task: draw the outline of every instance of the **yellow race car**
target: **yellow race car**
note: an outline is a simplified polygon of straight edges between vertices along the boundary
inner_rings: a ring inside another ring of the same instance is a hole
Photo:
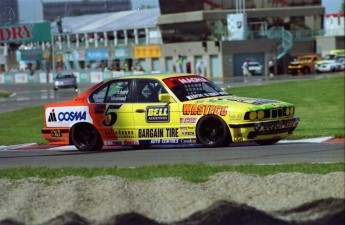
[[[119,77],[104,81],[92,87],[69,102],[47,104],[44,109],[44,115],[45,127],[41,130],[44,137],[50,144],[69,145],[75,145],[78,150],[98,150],[105,146],[120,146],[127,145],[139,147],[147,147],[158,144],[192,144],[199,143],[207,147],[217,147],[226,146],[233,142],[241,142],[254,141],[259,144],[264,145],[274,144],[294,131],[300,118],[294,116],[295,110],[294,104],[273,100],[239,97],[229,94],[203,76],[187,74],[165,74],[163,75],[148,75]]]

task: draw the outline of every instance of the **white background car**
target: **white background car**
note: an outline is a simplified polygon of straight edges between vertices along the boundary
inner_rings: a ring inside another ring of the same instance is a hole
[[[254,61],[250,61],[249,63],[248,61],[248,69],[252,75],[262,75],[263,66],[258,62]]]
[[[316,71],[319,72],[332,72],[341,71],[345,69],[345,55],[339,55],[334,58],[335,59],[329,60],[323,60],[321,65],[317,66]]]

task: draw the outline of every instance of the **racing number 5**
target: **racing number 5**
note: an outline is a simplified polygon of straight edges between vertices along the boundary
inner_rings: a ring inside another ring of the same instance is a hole
[[[108,110],[114,109],[118,109],[119,107],[115,105],[109,105],[104,114],[105,118],[101,121],[102,125],[108,127],[112,126],[116,123],[117,117],[117,116],[116,112],[112,112]]]

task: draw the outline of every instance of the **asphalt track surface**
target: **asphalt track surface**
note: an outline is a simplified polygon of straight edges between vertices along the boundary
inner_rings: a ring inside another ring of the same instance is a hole
[[[190,163],[221,164],[279,164],[303,162],[316,163],[345,162],[345,157],[344,153],[345,146],[344,139],[332,141],[328,138],[324,139],[292,141],[282,141],[270,146],[261,146],[254,143],[237,144],[233,144],[228,147],[211,149],[203,147],[199,145],[187,145],[155,146],[148,149],[139,150],[128,147],[118,147],[106,148],[101,151],[80,152],[73,146],[30,145],[20,146],[0,146],[0,168],[9,168],[29,166],[34,167],[107,167],[111,166],[122,167],[133,167],[153,165],[168,164]],[[61,90],[55,92],[52,88],[52,84],[21,84],[17,85],[0,85],[0,90],[10,91],[16,93],[12,97],[4,99],[0,99],[0,112],[6,112],[31,106],[39,105],[43,105],[50,102],[67,101],[93,85],[91,84],[80,84],[78,93],[71,89]],[[288,80],[309,79],[316,79],[323,76],[293,77],[286,76],[268,80],[255,77],[246,82],[234,80],[230,83],[222,82],[222,87],[232,86],[255,85],[259,85],[272,82],[279,82]]]
[[[143,149],[139,150],[131,147],[118,147],[106,148],[101,151],[95,151],[83,152],[79,151],[73,146],[50,146],[46,145],[40,146],[35,145],[21,146],[15,146],[10,149],[6,148],[0,146],[0,168],[31,167],[50,167],[54,168],[65,167],[135,167],[166,164],[195,163],[200,163],[212,165],[233,164],[237,165],[242,164],[275,164],[298,163],[320,163],[345,162],[344,147],[344,140],[335,141],[329,140],[325,137],[325,141],[302,140],[295,142],[283,141],[271,146],[261,146],[254,143],[233,144],[228,147],[218,148],[204,148],[199,145],[176,145],[151,147],[150,149]]]

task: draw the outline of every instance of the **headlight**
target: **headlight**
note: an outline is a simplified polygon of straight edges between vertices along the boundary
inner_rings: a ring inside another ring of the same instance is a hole
[[[263,119],[265,115],[264,111],[258,111],[257,114],[257,118],[259,119]]]
[[[290,115],[294,115],[294,107],[290,107]]]
[[[255,120],[257,117],[257,112],[255,111],[253,111],[249,113],[249,119],[251,120]]]

